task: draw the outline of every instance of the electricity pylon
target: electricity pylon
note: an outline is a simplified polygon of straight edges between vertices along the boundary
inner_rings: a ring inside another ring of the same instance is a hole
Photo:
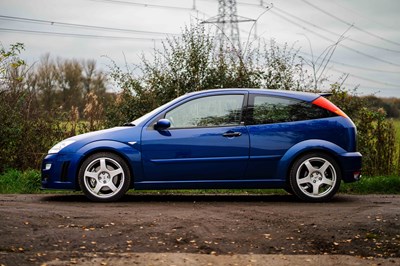
[[[238,23],[243,22],[255,22],[256,20],[239,16],[237,15],[237,11],[236,0],[218,0],[219,7],[218,8],[218,15],[206,20],[201,23],[209,23],[217,25],[218,31],[217,36],[218,40],[222,46],[227,42],[228,42],[238,50],[241,50],[240,36]]]

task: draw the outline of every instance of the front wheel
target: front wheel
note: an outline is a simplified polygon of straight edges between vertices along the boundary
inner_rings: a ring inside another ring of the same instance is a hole
[[[341,172],[339,166],[333,158],[323,153],[316,152],[304,155],[296,160],[291,168],[289,179],[290,186],[295,195],[302,200],[314,202],[319,202],[326,201],[332,198],[338,190],[341,182]]]
[[[79,183],[82,190],[87,197],[93,201],[108,202],[115,201],[121,198],[129,188],[130,182],[131,181],[129,169],[125,161],[115,154],[106,152],[102,152],[89,156],[83,163],[79,171]]]

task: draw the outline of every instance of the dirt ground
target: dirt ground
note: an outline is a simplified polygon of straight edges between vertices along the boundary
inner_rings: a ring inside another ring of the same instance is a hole
[[[0,195],[0,265],[224,265],[400,265],[400,196],[387,195],[383,196],[373,195],[364,196],[338,195],[330,203],[303,203],[288,195],[144,195],[127,195],[118,203],[91,203],[82,195],[42,195]]]

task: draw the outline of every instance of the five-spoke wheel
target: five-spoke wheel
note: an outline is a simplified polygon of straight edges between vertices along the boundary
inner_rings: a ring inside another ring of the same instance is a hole
[[[328,200],[333,197],[339,188],[341,180],[340,168],[334,159],[323,153],[316,152],[304,155],[297,159],[294,163],[290,171],[290,178],[289,176],[290,187],[296,196],[303,200],[318,202]]]
[[[105,202],[117,200],[123,196],[129,188],[131,178],[128,166],[120,157],[112,153],[102,152],[103,153],[98,153],[88,157],[83,163],[79,172],[79,183],[81,188],[87,197],[92,200]]]

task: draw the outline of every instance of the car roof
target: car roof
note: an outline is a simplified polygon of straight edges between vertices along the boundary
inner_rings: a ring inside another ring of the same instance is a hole
[[[227,93],[231,92],[233,93],[246,91],[253,94],[261,94],[279,97],[287,97],[305,101],[310,102],[321,96],[320,94],[307,92],[298,91],[280,90],[267,89],[247,88],[225,88],[221,89],[215,89],[205,90],[194,92],[188,93],[187,95],[205,94],[214,95],[212,94]]]

